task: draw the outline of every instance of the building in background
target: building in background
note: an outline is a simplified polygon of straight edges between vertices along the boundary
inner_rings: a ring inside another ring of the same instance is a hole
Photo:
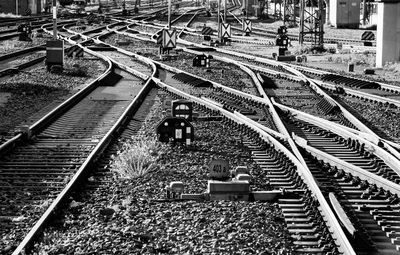
[[[331,25],[337,28],[359,28],[360,24],[360,10],[361,0],[330,0],[330,10],[329,14],[330,16],[329,20]]]
[[[7,14],[9,13],[17,15],[23,15],[36,14],[44,12],[45,7],[48,0],[2,0],[4,1],[0,1],[0,13],[3,13]]]

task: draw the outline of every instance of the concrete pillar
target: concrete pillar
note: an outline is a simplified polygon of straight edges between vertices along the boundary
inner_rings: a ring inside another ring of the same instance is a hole
[[[330,4],[329,0],[324,0],[326,8],[325,6],[326,13],[325,11],[325,20],[326,18],[325,23],[328,25],[330,25]]]
[[[377,24],[377,40],[376,63],[376,67],[383,67],[386,62],[394,62],[400,60],[400,2],[382,2],[378,3]]]

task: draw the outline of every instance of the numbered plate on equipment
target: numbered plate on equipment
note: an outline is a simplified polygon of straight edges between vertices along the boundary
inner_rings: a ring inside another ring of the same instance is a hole
[[[227,160],[221,159],[215,159],[211,161],[209,167],[210,170],[209,177],[214,178],[229,178],[230,173],[229,170],[229,163]]]
[[[162,43],[163,48],[175,48],[176,46],[176,39],[177,35],[176,34],[176,30],[172,30],[164,29],[163,32],[163,45]]]

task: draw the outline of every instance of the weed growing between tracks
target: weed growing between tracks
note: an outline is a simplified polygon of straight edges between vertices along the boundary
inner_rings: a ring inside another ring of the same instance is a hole
[[[147,137],[142,135],[135,138],[131,141],[124,144],[122,148],[115,157],[112,166],[112,170],[118,173],[123,177],[130,178],[142,177],[150,171],[156,168],[156,163],[158,159],[163,153],[165,146],[159,142],[153,137]]]
[[[0,42],[0,45],[3,47],[0,47],[2,49],[0,52],[2,54],[4,54],[10,51],[18,50],[19,49],[24,48],[27,46],[33,46],[32,43],[28,42],[21,41],[15,40],[6,40],[2,42]]]
[[[80,77],[85,77],[90,76],[89,71],[90,68],[79,61],[68,59],[67,58],[64,62],[64,69],[63,74],[67,76]]]
[[[400,73],[400,62],[388,62],[387,64],[386,62],[385,68],[386,68],[390,71],[394,72],[395,73]]]
[[[152,123],[153,123],[162,119],[160,103],[155,103],[151,109],[143,124],[143,128],[138,132],[137,136],[131,138],[123,143],[116,156],[113,156],[113,161],[111,164],[110,169],[125,178],[133,178],[142,177],[148,173],[148,172],[157,168],[157,162],[167,150],[167,146],[158,141],[153,131],[155,129]]]
[[[213,157],[228,159],[232,168],[239,165],[247,165],[254,178],[253,190],[266,190],[271,189],[265,173],[251,158],[251,153],[241,142],[242,134],[218,121],[194,120],[195,140],[193,146],[166,145],[166,150],[157,161],[158,167],[150,171],[146,175],[130,179],[117,177],[117,173],[107,173],[107,169],[100,165],[88,182],[88,186],[82,193],[74,195],[69,207],[50,228],[46,229],[41,241],[35,245],[35,254],[161,254],[282,254],[293,254],[295,248],[277,203],[246,202],[242,201],[170,202],[156,201],[165,197],[165,187],[172,181],[182,181],[185,185],[185,193],[198,193],[206,191],[208,170],[206,166]],[[160,99],[155,99],[150,113],[141,127],[139,135],[147,137],[154,137],[154,128],[164,115]]]

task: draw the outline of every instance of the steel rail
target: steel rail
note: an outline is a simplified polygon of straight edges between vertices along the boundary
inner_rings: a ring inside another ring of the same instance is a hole
[[[284,63],[285,65],[290,66],[295,69],[308,73],[311,73],[318,76],[333,74],[335,73],[333,73],[328,71],[320,70],[308,67],[296,65],[288,63]],[[381,82],[375,82],[380,86],[382,90],[385,90],[397,93],[400,93],[400,87],[398,86],[393,85]],[[356,79],[361,81],[370,82],[372,81],[370,80],[369,80],[357,77]],[[344,76],[347,77],[351,77],[349,76]]]
[[[349,112],[345,108],[339,104],[323,91],[319,87],[317,84],[303,74],[296,70],[294,65],[290,65],[272,60],[251,56],[247,54],[233,52],[226,50],[216,48],[216,50],[227,54],[231,54],[238,55],[242,57],[265,63],[283,68],[293,73],[305,81],[309,83],[311,88],[318,94],[322,96],[327,100],[338,106],[341,110],[344,116],[352,123],[362,131],[370,134],[376,137],[375,142],[380,140],[377,135],[354,116]],[[201,47],[207,47],[205,46],[194,43],[190,43],[182,39],[178,39],[178,42],[191,45],[195,45]],[[384,142],[384,146],[390,151],[395,152],[392,146],[386,142]]]
[[[42,216],[25,237],[13,253],[13,255],[17,255],[30,250],[33,243],[45,226],[56,213],[54,212],[61,207],[65,201],[69,198],[71,193],[78,188],[80,183],[86,178],[88,173],[93,166],[99,159],[100,156],[106,148],[115,138],[120,129],[128,120],[128,116],[132,115],[147,95],[153,85],[152,81],[149,79],[139,93],[130,104],[128,107],[115,123],[111,129],[107,133],[96,146],[79,169],[74,175],[66,186],[53,202]]]
[[[37,17],[21,18],[12,18],[8,19],[11,21],[6,21],[8,20],[4,18],[0,19],[0,27],[10,26],[14,26],[20,23],[35,20],[39,20],[45,18],[48,18],[52,16],[50,15],[45,15],[41,17]],[[37,21],[39,22],[41,21]]]
[[[353,249],[334,214],[315,181],[309,169],[308,169],[299,161],[297,157],[293,154],[283,145],[265,131],[251,124],[251,122],[235,114],[221,108],[211,103],[200,98],[197,98],[170,86],[154,78],[153,79],[158,86],[165,88],[171,92],[191,101],[202,105],[206,107],[219,112],[226,117],[240,124],[244,124],[251,129],[259,133],[261,137],[264,141],[274,145],[277,149],[285,154],[296,166],[300,175],[310,189],[316,196],[320,203],[320,207],[327,221],[327,225],[330,226],[331,233],[335,236],[338,246],[339,251],[345,254],[355,254]]]
[[[307,77],[302,73],[296,69],[294,65],[279,62],[272,60],[252,56],[247,54],[234,52],[228,50],[216,48],[216,51],[232,55],[235,55],[249,59],[251,59],[259,62],[281,67],[281,68],[285,69],[299,77],[309,84],[312,89],[318,94],[322,96],[327,100],[338,106],[345,117],[354,125],[362,131],[376,137],[377,138],[373,140],[383,140],[371,130],[363,123],[354,116],[322,90],[313,80]],[[384,141],[384,145],[388,150],[392,150],[392,146]],[[189,44],[194,45],[201,47],[205,47],[205,46],[192,43]],[[179,39],[181,43],[185,43],[185,40]]]
[[[316,83],[311,79],[307,77],[299,71],[290,66],[287,66],[286,69],[299,76],[307,80],[310,85],[310,87],[314,89],[316,93],[320,94],[322,96],[327,100],[333,104],[339,107],[344,117],[352,123],[356,127],[361,131],[370,135],[371,139],[368,141],[373,141],[374,145],[378,146],[378,145],[382,143],[384,148],[386,148],[388,151],[395,152],[392,146],[376,134],[361,121],[352,114],[344,107],[333,99],[319,87],[317,83]],[[395,157],[399,157],[399,153],[395,153]],[[400,163],[399,166],[400,169]]]
[[[341,159],[332,156],[320,150],[315,148],[308,145],[306,140],[293,134],[293,138],[297,145],[303,148],[314,156],[323,161],[330,164],[330,165],[338,167],[338,169],[342,169],[352,174],[352,175],[360,177],[360,179],[365,180],[378,186],[390,191],[394,194],[400,195],[400,185],[399,185],[373,173],[366,171],[363,169],[345,161]]]
[[[342,231],[338,222],[333,213],[329,208],[327,201],[326,201],[314,180],[309,169],[305,165],[304,159],[302,160],[303,162],[298,161],[298,155],[297,157],[293,155],[289,152],[298,163],[303,170],[303,175],[309,185],[314,194],[316,195],[322,206],[321,206],[325,216],[327,216],[329,224],[334,230],[334,234],[340,244],[341,249],[343,249],[349,252],[348,254],[355,254],[350,244]],[[232,114],[234,119],[240,119],[239,122],[244,123],[243,116],[223,110],[219,109],[220,111],[224,111],[226,115]],[[259,134],[261,132],[267,134],[265,130],[262,129],[255,125],[252,125],[250,120],[246,123],[254,129],[258,130]],[[181,92],[180,96],[184,95],[184,97],[199,103],[189,95],[183,92]],[[158,85],[163,84],[164,87],[169,85],[164,84],[158,79],[152,78]],[[212,105],[215,107],[217,107],[206,100],[202,100],[203,104],[208,104],[208,106]],[[158,62],[154,62],[158,65],[163,66],[163,68],[172,68]],[[258,81],[253,72],[252,80]],[[276,145],[283,147],[283,150],[288,150],[282,145],[276,141],[280,145]],[[169,88],[172,90],[177,90],[173,88]],[[297,151],[297,155],[301,153]]]
[[[396,105],[394,106],[400,107],[400,101],[398,100],[393,99],[376,95],[349,88],[342,86],[331,84],[326,83],[318,80],[312,80],[320,86],[328,90],[333,91],[337,91],[337,87],[342,89],[344,94],[359,98],[366,99],[366,100],[378,103]]]
[[[345,109],[334,100],[331,98],[317,86],[311,82],[310,87],[319,94],[340,107],[342,111],[349,120],[358,127],[361,126],[361,130],[367,133],[372,133],[372,131],[367,128],[364,124],[359,121],[353,116]],[[293,80],[298,80],[306,82],[308,81],[308,78],[294,69],[292,65],[288,66],[271,60],[261,59],[257,57],[252,57],[245,54],[239,54],[237,55],[244,55],[241,57],[245,57],[260,61],[269,64],[282,67],[282,68],[287,69],[291,72],[296,74],[298,77],[287,74],[281,74]],[[267,70],[260,67],[256,67],[257,69],[265,71]],[[183,48],[183,50],[189,52],[193,53],[195,52]],[[394,151],[390,146],[386,146],[388,150]],[[244,65],[250,67],[255,67],[245,63]],[[217,49],[217,50],[225,53],[224,50]],[[228,54],[233,54],[232,52],[228,52]],[[262,96],[265,98],[268,96],[264,95]],[[372,140],[379,141],[378,139],[374,139]],[[259,87],[259,91],[263,90]],[[205,47],[204,45],[199,47]],[[279,73],[275,71],[271,72]],[[300,76],[302,78],[297,78]]]
[[[287,106],[277,103],[273,101],[274,105],[283,110],[291,112],[295,118],[308,122],[337,134],[345,138],[351,138],[352,140],[356,140],[360,142],[360,144],[365,144],[365,149],[370,151],[383,160],[385,163],[387,165],[399,175],[400,175],[400,160],[393,155],[376,144],[376,140],[372,136],[370,139],[366,139],[346,129],[340,127],[340,125],[332,125],[331,122],[291,108]]]
[[[312,192],[317,195],[318,200],[324,200],[320,201],[322,205],[326,204],[325,208],[321,208],[323,212],[324,210],[324,214],[328,216],[330,222],[329,223],[330,226],[335,229],[335,235],[338,240],[340,240],[340,245],[339,246],[346,250],[350,249],[350,254],[354,253],[350,244],[345,237],[344,233],[340,232],[341,230],[339,224],[335,218],[330,216],[334,215],[332,211],[326,209],[328,204],[327,202],[318,188],[318,186],[315,182],[312,176],[310,171],[307,167],[303,158],[301,165],[305,170],[304,171],[309,183],[309,187],[310,186],[315,188],[311,188]],[[250,125],[265,133],[267,131],[255,125]],[[154,62],[158,65],[162,66],[169,69],[171,68],[159,62]],[[237,113],[236,112],[235,116],[243,121],[243,116],[242,116]],[[300,151],[297,151],[297,156],[292,155],[298,160],[299,154],[301,158]],[[253,73],[253,80],[258,82],[258,80]],[[158,85],[162,82],[154,79]],[[293,141],[292,143],[292,147],[295,147]],[[251,123],[250,119],[247,123]],[[278,142],[281,146],[283,145]],[[283,148],[287,150],[284,146]]]
[[[25,133],[20,132],[6,142],[0,146],[0,155],[4,155],[8,151],[24,138],[28,138],[35,135],[39,132],[45,127],[54,119],[58,117],[61,113],[70,108],[77,102],[97,87],[98,82],[103,79],[110,74],[112,70],[112,66],[111,62],[107,59],[103,58],[108,64],[108,67],[105,72],[82,89],[80,91],[73,95],[39,120],[32,124],[28,129],[24,131]],[[102,56],[89,50],[87,52],[101,58]]]
[[[39,63],[45,60],[46,58],[46,56],[42,56],[37,58],[11,67],[1,70],[0,71],[0,77],[7,76],[5,75],[13,74],[21,70]]]

